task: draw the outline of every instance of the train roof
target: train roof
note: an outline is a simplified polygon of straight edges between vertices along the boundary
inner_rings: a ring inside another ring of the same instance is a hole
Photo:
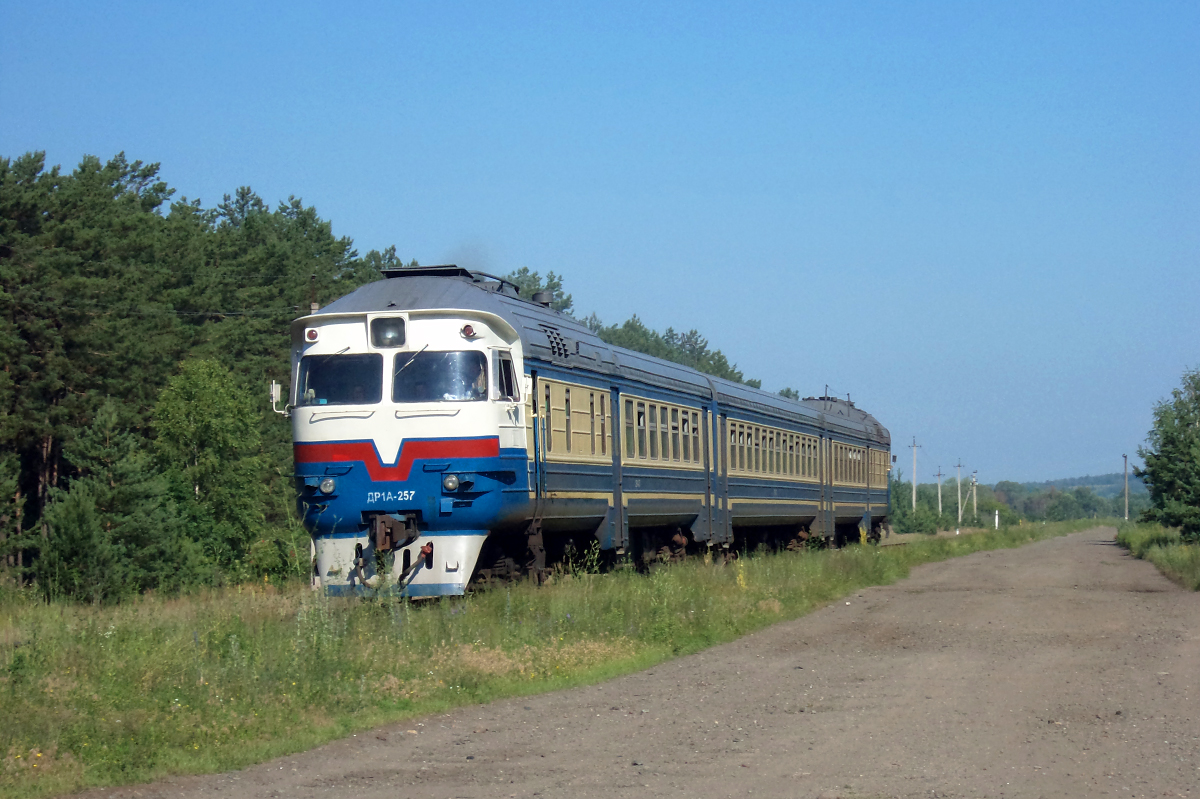
[[[707,375],[689,367],[605,343],[594,332],[574,318],[520,295],[517,286],[499,277],[451,265],[383,270],[384,279],[363,286],[317,311],[315,315],[350,314],[449,309],[473,310],[499,316],[519,334],[525,356],[552,363],[559,368],[581,369],[613,375],[662,389],[684,392],[704,399],[716,395],[720,404],[858,435],[890,447],[890,433],[872,416],[847,400],[831,397],[812,397],[797,401],[725,379]]]

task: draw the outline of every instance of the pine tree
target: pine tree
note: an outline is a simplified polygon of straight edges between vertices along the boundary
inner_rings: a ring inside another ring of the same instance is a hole
[[[53,535],[41,550],[35,568],[39,584],[47,599],[68,598],[96,603],[121,597],[129,583],[127,572],[128,565],[123,548],[110,533],[97,506],[96,481],[82,480],[73,485],[71,490],[51,489],[51,498],[43,516]]]
[[[120,427],[118,404],[108,398],[99,409],[94,420],[66,447],[65,456],[79,473],[66,489],[53,488],[44,516],[50,533],[36,563],[39,582],[47,596],[64,596],[95,603],[114,600],[152,588],[174,588],[197,581],[205,569],[196,548],[183,539],[178,515],[167,493],[167,482],[155,466],[145,438]]]

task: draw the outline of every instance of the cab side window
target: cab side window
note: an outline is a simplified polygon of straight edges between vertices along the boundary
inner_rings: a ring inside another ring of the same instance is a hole
[[[496,355],[496,367],[498,399],[512,401],[520,401],[519,389],[511,354],[505,351],[498,351]]]

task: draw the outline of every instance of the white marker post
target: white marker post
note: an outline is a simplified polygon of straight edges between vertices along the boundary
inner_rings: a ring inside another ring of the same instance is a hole
[[[995,511],[995,529],[998,530],[999,526],[999,512],[997,508]]]

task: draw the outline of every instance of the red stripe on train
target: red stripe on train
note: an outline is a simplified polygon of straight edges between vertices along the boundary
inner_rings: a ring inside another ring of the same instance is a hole
[[[407,441],[403,443],[396,466],[383,465],[374,446],[370,441],[329,443],[294,443],[294,460],[298,463],[363,461],[373,481],[407,481],[414,461],[435,459],[499,457],[498,437],[487,438],[416,441]]]

